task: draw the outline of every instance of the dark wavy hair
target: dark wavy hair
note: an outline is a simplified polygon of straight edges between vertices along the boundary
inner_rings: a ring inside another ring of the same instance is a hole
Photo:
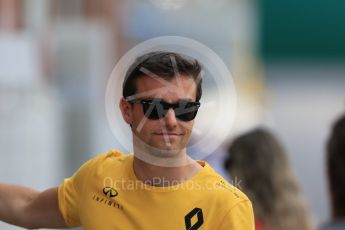
[[[332,213],[333,217],[345,217],[345,113],[334,123],[328,142],[327,147],[327,169],[329,181],[329,188],[331,193]]]
[[[171,79],[177,75],[176,71],[183,76],[192,77],[197,84],[196,97],[196,101],[200,101],[202,94],[202,80],[200,75],[202,68],[201,64],[195,59],[176,53],[172,52],[162,51],[157,51],[145,54],[137,58],[127,71],[123,85],[123,91],[122,93],[124,98],[131,96],[136,94],[136,80],[141,77],[147,75],[144,71],[148,71],[156,76],[167,80]]]

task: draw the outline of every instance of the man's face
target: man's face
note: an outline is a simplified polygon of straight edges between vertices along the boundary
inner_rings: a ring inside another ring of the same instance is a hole
[[[161,150],[181,150],[185,148],[190,138],[194,121],[182,121],[176,118],[174,110],[171,107],[163,118],[155,120],[149,119],[144,116],[143,107],[142,103],[136,103],[130,104],[122,99],[121,103],[125,103],[127,107],[127,116],[124,115],[126,122],[132,125],[133,134],[143,142],[151,147]],[[194,102],[196,99],[196,83],[192,77],[184,76],[178,76],[168,80],[162,79],[164,78],[155,79],[149,76],[143,76],[136,80],[136,87],[137,91],[135,97],[138,99],[161,99],[172,104],[184,100]]]

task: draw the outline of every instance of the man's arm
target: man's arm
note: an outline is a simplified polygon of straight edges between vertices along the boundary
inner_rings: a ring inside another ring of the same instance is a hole
[[[58,206],[58,188],[52,188],[43,192],[39,192],[32,189],[21,186],[14,185],[0,184],[0,220],[8,223],[30,229],[39,228],[63,228],[67,227]]]

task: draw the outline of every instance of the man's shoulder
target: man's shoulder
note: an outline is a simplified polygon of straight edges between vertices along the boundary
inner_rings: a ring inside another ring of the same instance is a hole
[[[108,150],[110,151],[100,153],[92,157],[91,157],[89,161],[99,162],[101,161],[105,161],[111,159],[120,159],[118,158],[129,156],[115,149]]]
[[[214,197],[222,202],[234,204],[247,201],[250,202],[248,198],[240,189],[240,183],[232,184],[225,179],[219,174],[210,166],[207,163],[205,166],[207,170],[206,169],[207,172],[203,177],[201,182],[206,190],[209,192],[212,197]]]
[[[101,162],[99,163],[106,161],[113,161],[111,160],[121,161],[123,159],[127,158],[129,155],[123,153],[117,150],[113,149],[109,150],[109,151],[99,154],[91,159],[92,160],[96,162]]]
[[[126,160],[130,158],[131,155],[127,154],[123,154],[123,153],[114,149],[113,149],[106,152],[99,154],[96,156],[87,161],[81,168],[96,169],[100,169],[104,170],[108,168],[114,168],[114,166],[119,166],[124,164],[122,163],[126,162]]]

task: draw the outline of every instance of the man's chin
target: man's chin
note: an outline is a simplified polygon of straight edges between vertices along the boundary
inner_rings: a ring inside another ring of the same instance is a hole
[[[182,152],[185,152],[186,147],[181,145],[183,145],[183,143],[179,140],[174,140],[166,141],[160,138],[161,139],[153,139],[146,141],[142,140],[138,139],[136,139],[136,150],[153,156],[161,158],[164,157],[172,157],[176,156]]]

